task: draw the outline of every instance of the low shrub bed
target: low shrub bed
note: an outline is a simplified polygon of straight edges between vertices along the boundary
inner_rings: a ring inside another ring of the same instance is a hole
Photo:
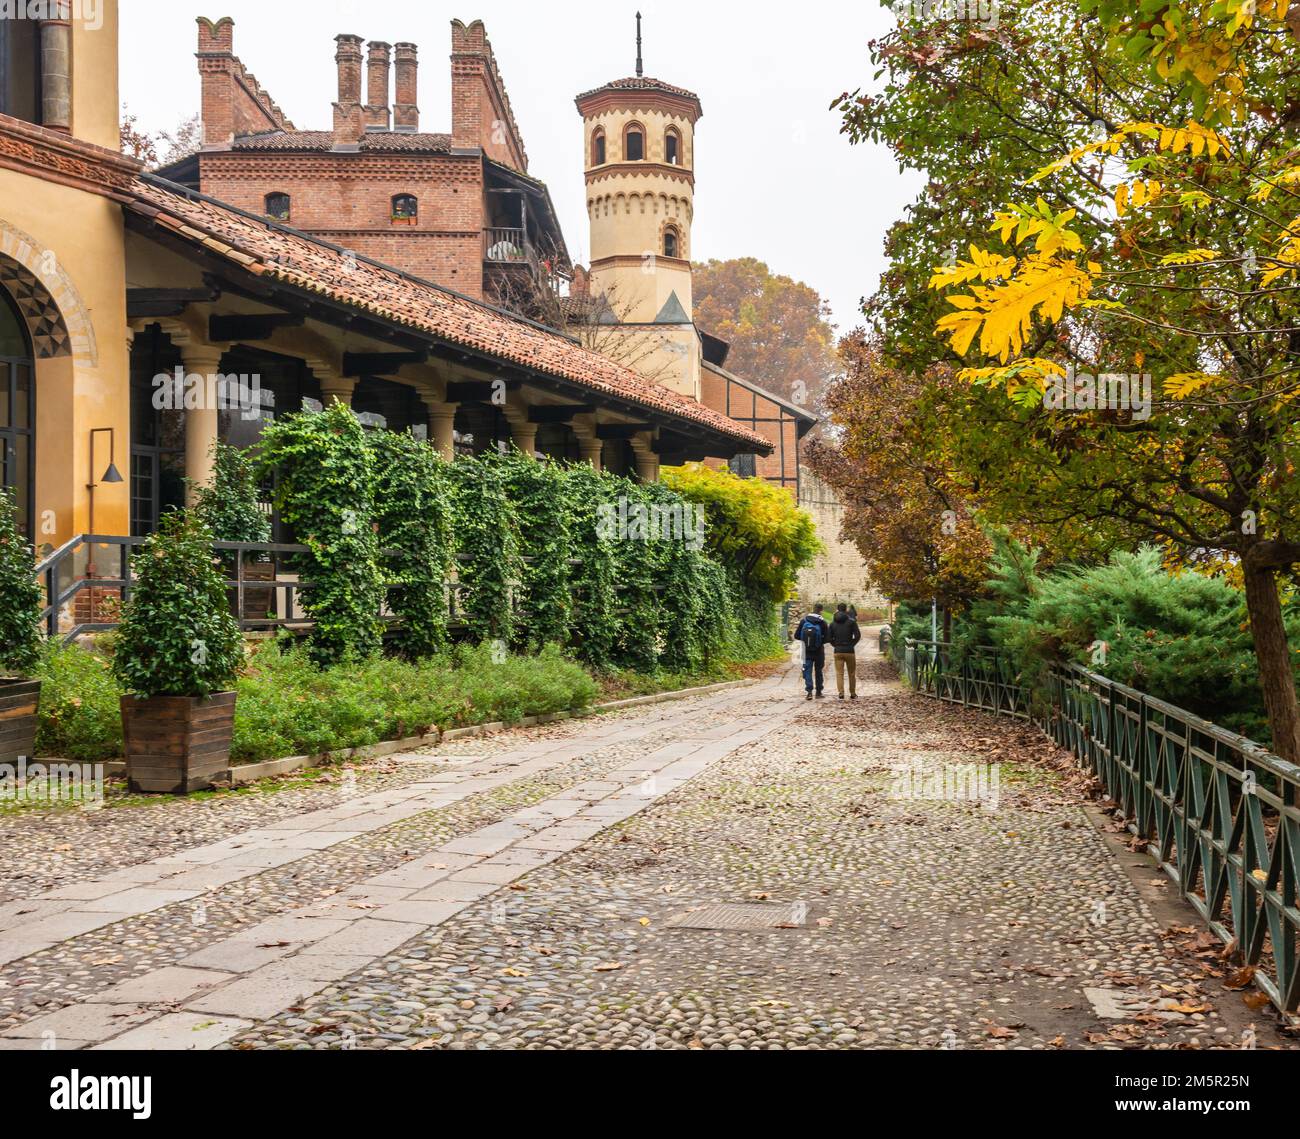
[[[239,682],[233,755],[237,762],[247,763],[295,755],[312,755],[422,735],[432,728],[444,729],[503,721],[509,723],[531,716],[587,707],[595,702],[599,689],[588,673],[552,646],[531,657],[506,656],[495,661],[489,647],[459,648],[417,663],[382,657],[360,664],[318,669],[301,646],[287,649],[270,641],[255,652]]]
[[[589,707],[600,696],[600,687],[584,669],[551,646],[536,655],[493,658],[490,647],[458,648],[418,663],[382,657],[323,669],[312,663],[304,647],[269,640],[253,649],[237,684],[238,697],[232,755],[236,762],[248,763],[296,755],[313,755],[421,735],[431,730],[503,721]],[[76,646],[49,645],[37,670],[44,683],[37,754],[87,762],[115,759],[123,753],[118,688],[110,672],[110,640],[90,651]]]
[[[458,646],[420,662],[384,657],[322,668],[312,661],[307,647],[288,638],[258,643],[250,652],[238,682],[232,760],[238,764],[351,749],[447,729],[496,722],[514,723],[525,717],[586,708],[599,701],[637,697],[745,678],[752,662],[782,655],[768,628],[754,629],[739,620],[732,641],[733,654],[692,672],[612,670],[593,674],[552,645],[533,655],[496,655],[490,646]],[[114,639],[110,635],[91,648],[48,644],[35,672],[43,682],[37,754],[89,763],[115,759],[122,755],[121,692],[111,673]]]

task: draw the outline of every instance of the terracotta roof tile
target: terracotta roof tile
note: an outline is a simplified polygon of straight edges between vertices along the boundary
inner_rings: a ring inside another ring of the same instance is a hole
[[[686,419],[763,454],[771,452],[772,444],[762,436],[693,399],[648,380],[632,370],[553,331],[512,317],[504,312],[299,233],[147,176],[137,181],[134,198],[126,207],[151,217],[176,231],[210,247],[213,239],[220,243],[219,252],[233,260],[256,259],[250,270],[330,297],[381,319],[641,406]]]
[[[332,151],[334,144],[334,134],[329,131],[277,131],[236,137],[232,146],[234,151],[298,151],[318,152]],[[419,132],[387,131],[374,131],[365,133],[360,144],[361,152],[395,152],[450,153],[452,142],[451,135]]]
[[[658,91],[690,99],[698,100],[698,96],[693,92],[650,77],[629,77],[604,84],[577,97],[579,102],[606,90]]]

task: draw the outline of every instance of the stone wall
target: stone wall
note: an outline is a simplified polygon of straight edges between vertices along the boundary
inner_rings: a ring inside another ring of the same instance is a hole
[[[806,467],[800,467],[799,506],[811,514],[816,524],[818,536],[827,548],[814,564],[800,573],[798,585],[798,602],[805,608],[819,601],[829,608],[840,602],[852,604],[863,614],[871,610],[885,611],[888,603],[871,586],[863,559],[855,546],[839,539],[845,510],[832,490]]]

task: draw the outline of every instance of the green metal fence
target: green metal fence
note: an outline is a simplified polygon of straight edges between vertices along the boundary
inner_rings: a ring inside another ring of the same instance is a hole
[[[1291,1015],[1300,1010],[1300,898],[1300,769],[1245,738],[1226,731],[1183,710],[1073,664],[1053,669],[1036,715],[1031,714],[1031,696],[1010,660],[993,648],[961,652],[949,644],[908,640],[890,644],[889,657],[916,691],[946,701],[1034,722],[1095,774],[1145,847],[1224,944],[1236,946],[1245,964],[1255,969],[1255,982],[1277,1008]]]

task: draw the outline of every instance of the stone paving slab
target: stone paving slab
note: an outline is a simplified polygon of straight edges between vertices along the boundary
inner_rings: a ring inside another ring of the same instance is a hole
[[[1268,1014],[1246,1013],[1239,994],[1216,992],[1196,960],[1182,960],[1166,946],[1171,918],[1158,915],[1085,814],[1084,798],[1055,767],[1051,745],[1024,726],[962,712],[905,692],[883,669],[864,669],[857,704],[807,706],[795,686],[757,685],[740,702],[703,719],[701,747],[652,771],[635,762],[618,767],[581,809],[428,888],[433,895],[476,877],[523,871],[344,979],[229,1040],[236,1048],[636,1049],[1238,1047],[1249,1016],[1264,1048],[1297,1046],[1267,1028]],[[941,767],[991,755],[1004,767],[1000,805],[891,796],[891,773],[918,764]],[[1099,1019],[1086,993],[1106,985],[1178,992],[1204,1010],[1153,1023]],[[690,928],[689,915],[718,905],[778,907],[789,919],[761,929]],[[517,857],[531,849],[552,859],[532,871]],[[1172,928],[1192,928],[1190,910]]]
[[[587,781],[580,798],[572,789],[553,796],[553,810],[524,808],[463,838],[454,839],[398,868],[352,884],[339,897],[261,923],[185,957],[177,965],[156,969],[93,994],[83,1003],[26,1020],[9,1030],[6,1039],[37,1040],[48,1022],[65,1038],[94,1044],[120,1033],[121,1040],[162,1041],[161,1047],[213,1047],[243,1028],[246,1021],[266,1018],[452,918],[467,905],[559,856],[547,846],[565,847],[652,803],[652,795],[628,793],[628,781],[639,781],[682,756],[697,754],[697,745],[668,744],[610,778]],[[670,724],[682,725],[691,709],[681,708],[611,732],[607,723],[590,725],[576,738],[541,741],[495,757],[470,758],[451,782],[414,784],[300,815],[104,875],[100,879],[70,887],[79,897],[42,896],[0,912],[18,927],[0,941],[21,956],[116,921],[189,901],[206,891],[256,876],[263,870],[292,864],[380,827],[402,823],[410,816],[581,758],[594,747],[654,737]],[[449,887],[469,898],[409,896],[474,871],[491,880]],[[215,1018],[212,1025],[138,1007],[152,993],[149,1004],[188,1000],[188,1013]],[[696,701],[693,711],[724,708],[734,697]],[[540,849],[514,845],[541,841]],[[596,807],[602,814],[581,818]]]
[[[191,1012],[175,1012],[167,1014],[95,1046],[92,1050],[128,1050],[132,1051],[171,1050],[212,1050],[251,1027],[251,1021]]]

